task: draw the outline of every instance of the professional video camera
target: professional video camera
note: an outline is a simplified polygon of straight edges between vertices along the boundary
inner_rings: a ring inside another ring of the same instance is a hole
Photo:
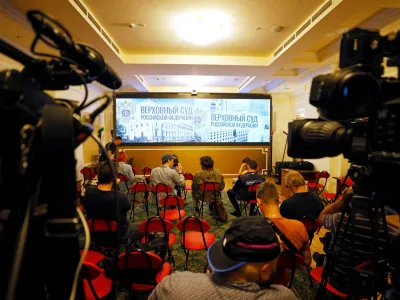
[[[74,41],[70,33],[58,22],[40,11],[28,11],[27,16],[36,34],[30,49],[36,56],[30,56],[8,43],[0,39],[0,52],[23,65],[24,69],[20,72],[16,70],[4,70],[0,72],[0,125],[3,129],[3,141],[0,150],[0,278],[0,299],[67,299],[84,299],[80,272],[84,257],[79,255],[78,234],[78,217],[84,219],[82,213],[77,209],[76,194],[77,189],[74,151],[77,146],[90,136],[98,142],[99,146],[103,147],[97,137],[92,133],[94,119],[110,104],[112,97],[106,94],[87,102],[88,92],[86,84],[95,81],[111,89],[118,89],[121,85],[121,80],[105,62],[101,54],[91,47]],[[67,90],[69,85],[83,85],[85,89],[85,99],[78,105],[64,99],[54,99],[43,90]],[[37,53],[36,46],[40,40],[53,49],[52,54]],[[81,111],[98,102],[102,103],[91,113],[82,118]],[[85,250],[89,246],[86,240]],[[46,59],[38,59],[40,55]],[[85,231],[88,236],[87,226]]]
[[[370,209],[372,225],[375,221],[372,216],[380,215],[387,230],[384,209],[384,204],[396,209],[400,209],[400,203],[397,199],[398,181],[397,175],[400,170],[400,83],[399,78],[384,78],[384,61],[388,67],[400,67],[400,35],[396,32],[382,37],[378,31],[372,31],[356,28],[343,35],[340,48],[340,70],[332,74],[318,76],[313,79],[310,96],[310,104],[318,108],[320,119],[316,120],[311,119],[297,120],[289,123],[288,148],[288,155],[292,157],[311,158],[333,157],[342,154],[352,163],[347,175],[354,181],[352,197],[346,197],[346,213],[355,215],[358,209]],[[330,248],[330,254],[327,253],[328,262],[342,250],[336,245],[343,219],[344,212]],[[393,275],[393,267],[391,271],[375,270],[375,274],[386,274],[390,271]],[[347,233],[348,223],[343,233]],[[380,292],[376,290],[371,293]]]

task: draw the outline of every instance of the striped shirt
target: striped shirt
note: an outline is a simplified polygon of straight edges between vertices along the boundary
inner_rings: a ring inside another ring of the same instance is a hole
[[[343,242],[343,246],[336,262],[334,274],[330,279],[330,283],[337,289],[343,292],[348,292],[349,279],[352,270],[358,265],[366,261],[374,259],[376,251],[373,249],[377,249],[379,253],[383,253],[386,242],[386,237],[380,215],[378,219],[380,222],[375,222],[376,226],[375,246],[374,244],[373,233],[369,216],[366,212],[359,212],[354,216],[352,221],[349,226]],[[336,213],[323,216],[322,225],[334,234],[339,228],[341,213]],[[396,237],[399,233],[397,228],[388,224],[389,241]],[[346,213],[342,226],[340,228],[341,233],[338,238],[336,245],[339,246],[342,241],[342,236],[348,220],[348,216]]]

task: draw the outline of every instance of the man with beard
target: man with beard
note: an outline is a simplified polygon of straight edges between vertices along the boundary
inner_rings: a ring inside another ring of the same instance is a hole
[[[230,228],[225,232],[224,237],[211,245],[207,252],[208,263],[213,272],[208,274],[187,272],[176,272],[164,279],[154,290],[148,299],[171,299],[175,300],[186,299],[262,299],[287,300],[298,299],[287,287],[273,284],[277,261],[280,253],[280,245],[276,235],[272,228],[262,216],[244,216],[234,220]]]

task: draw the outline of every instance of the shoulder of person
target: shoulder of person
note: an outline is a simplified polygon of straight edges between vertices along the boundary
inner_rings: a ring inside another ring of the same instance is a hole
[[[269,289],[265,290],[268,291],[268,290],[270,291],[274,290],[276,292],[273,294],[277,293],[275,296],[277,300],[281,299],[290,300],[298,299],[292,291],[288,288],[282,285],[272,284]]]

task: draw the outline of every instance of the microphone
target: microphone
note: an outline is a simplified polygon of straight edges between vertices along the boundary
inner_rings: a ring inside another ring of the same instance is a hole
[[[100,53],[96,50],[89,46],[80,43],[76,43],[74,49],[67,49],[66,51],[62,51],[63,56],[71,59],[88,69],[90,73],[90,75],[94,77],[94,79],[103,85],[111,89],[117,89],[121,87],[122,81],[112,68],[106,63]]]
[[[88,70],[90,74],[90,81],[96,80],[103,85],[111,89],[117,89],[121,87],[122,81],[112,68],[105,62],[103,57],[98,51],[91,47],[83,44],[74,42],[71,35],[66,30],[59,22],[49,17],[40,11],[34,10],[28,12],[27,16],[32,25],[33,28],[40,38],[48,44],[59,50],[62,56],[71,60]]]
[[[287,135],[289,134],[285,131],[283,131],[283,134]]]

